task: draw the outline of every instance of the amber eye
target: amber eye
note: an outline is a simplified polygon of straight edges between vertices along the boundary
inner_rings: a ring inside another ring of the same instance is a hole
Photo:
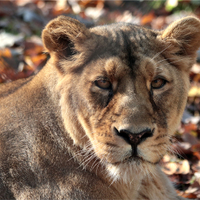
[[[167,81],[163,79],[159,78],[157,79],[155,79],[155,80],[151,82],[151,88],[154,89],[159,89],[163,87],[166,83]]]
[[[111,85],[110,81],[106,80],[102,80],[104,79],[100,80],[96,80],[95,82],[95,85],[102,89],[111,89]]]

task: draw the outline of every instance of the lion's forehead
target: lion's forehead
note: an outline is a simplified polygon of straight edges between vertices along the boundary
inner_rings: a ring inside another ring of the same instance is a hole
[[[130,24],[118,23],[120,24],[116,24],[105,26],[99,27],[91,29],[91,31],[97,36],[95,41],[99,44],[98,45],[103,52],[111,52],[112,50],[112,54],[116,54],[121,56],[127,58],[130,63],[134,62],[134,60],[138,59],[139,54],[140,55],[145,55],[152,56],[158,51],[160,51],[159,44],[158,40],[156,39],[157,35],[157,33],[151,30],[147,29],[141,27],[136,25]]]

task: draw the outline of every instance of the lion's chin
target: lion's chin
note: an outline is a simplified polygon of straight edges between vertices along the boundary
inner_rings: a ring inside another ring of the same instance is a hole
[[[124,159],[123,162],[124,163],[129,163],[132,162],[130,163],[138,165],[145,161],[142,157],[136,156],[131,156],[129,157]]]
[[[122,181],[127,184],[132,184],[133,180],[138,177],[138,175],[139,173],[141,178],[142,177],[148,174],[152,169],[152,172],[155,165],[154,164],[149,162],[140,157],[136,156],[131,156],[127,158],[126,157],[123,161],[112,163],[107,163],[106,167],[108,175],[110,178],[112,183],[116,182],[117,181]]]
[[[160,160],[155,162],[150,161],[142,157],[138,156],[131,156],[129,157],[124,159],[123,162],[120,163],[132,163],[134,166],[134,164],[138,166],[143,164],[148,163],[154,165],[158,163],[159,163]]]

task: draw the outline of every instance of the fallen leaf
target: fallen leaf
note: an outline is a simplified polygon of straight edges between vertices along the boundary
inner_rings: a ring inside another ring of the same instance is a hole
[[[179,165],[180,165],[177,172],[175,173],[184,174],[188,174],[190,171],[190,166],[188,160],[184,160],[181,165],[180,163]]]
[[[161,170],[168,175],[172,175],[172,174],[176,173],[177,169],[178,171],[178,167],[177,163],[169,163],[165,164],[163,169]]]
[[[141,25],[145,25],[151,23],[155,17],[155,14],[153,10],[152,12],[148,13],[148,14],[143,16],[141,20]]]
[[[194,152],[200,152],[200,143],[199,143],[192,145],[191,150]]]
[[[182,137],[183,141],[186,142],[190,143],[192,145],[198,144],[199,143],[198,139],[194,137],[194,136],[189,133],[192,129],[193,131],[195,127],[196,128],[195,131],[197,128],[198,127],[194,124],[189,124],[191,125],[185,126],[185,132]]]
[[[197,197],[196,195],[191,193],[187,194],[188,193],[184,193],[181,195],[179,195],[185,198],[193,199]]]
[[[11,58],[12,54],[10,49],[9,48],[5,48],[5,49],[0,50],[0,57],[6,57]]]
[[[194,163],[193,162],[192,169],[193,170],[195,171],[193,172],[200,172],[200,158],[199,161],[198,161]]]
[[[43,52],[44,49],[42,45],[39,45],[33,42],[26,42],[25,44],[25,48],[24,55],[27,56],[27,55],[30,56],[34,56]]]
[[[200,185],[200,172],[195,172],[194,175],[196,179],[196,180]]]
[[[193,86],[191,86],[191,87],[188,94],[189,97],[197,97],[198,96],[199,98],[200,94],[200,87],[199,87],[195,85]]]
[[[188,193],[193,193],[197,191],[199,189],[196,187],[190,187],[184,192],[186,193],[190,194]]]
[[[195,155],[200,161],[200,152],[194,152],[193,155]]]

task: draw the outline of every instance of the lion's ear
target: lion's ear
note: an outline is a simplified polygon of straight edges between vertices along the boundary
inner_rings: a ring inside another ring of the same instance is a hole
[[[45,50],[51,54],[53,52],[60,54],[65,54],[63,55],[68,56],[72,55],[78,51],[78,46],[80,45],[86,40],[90,37],[90,33],[88,29],[82,24],[77,20],[69,17],[64,16],[60,16],[55,19],[49,22],[43,31],[42,34],[43,43],[45,47]]]
[[[196,55],[196,52],[200,46],[200,20],[194,17],[189,16],[191,17],[186,17],[177,21],[174,22],[163,31],[161,33],[159,36],[161,40],[165,42],[168,46],[166,51],[171,51],[171,54],[184,57],[187,57],[191,59],[195,59]]]

